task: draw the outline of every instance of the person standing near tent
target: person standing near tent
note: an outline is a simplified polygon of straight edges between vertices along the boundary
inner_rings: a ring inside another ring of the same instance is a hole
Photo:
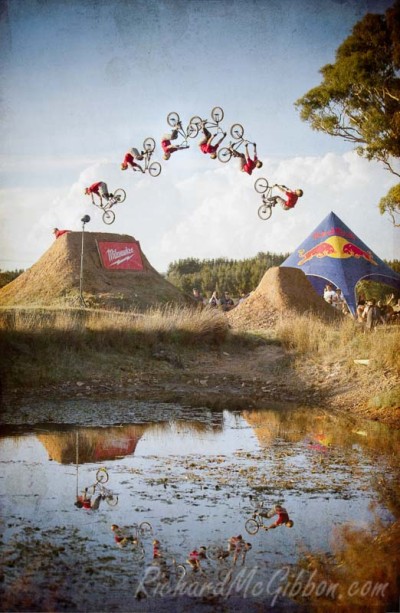
[[[294,208],[299,198],[303,196],[303,190],[298,188],[294,190],[292,190],[287,187],[283,185],[275,185],[281,192],[285,194],[286,199],[283,198],[277,195],[266,199],[265,194],[263,194],[262,199],[264,204],[273,200],[275,204],[279,202],[284,210],[289,210]]]

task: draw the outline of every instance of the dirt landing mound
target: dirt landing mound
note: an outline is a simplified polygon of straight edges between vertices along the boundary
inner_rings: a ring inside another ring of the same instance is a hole
[[[84,241],[83,276],[82,291],[86,305],[90,307],[110,309],[129,310],[135,309],[141,311],[169,303],[181,305],[193,303],[191,297],[184,294],[163,278],[150,264],[145,255],[141,252],[143,270],[138,271],[126,270],[108,270],[103,267],[97,245],[97,241],[110,242],[137,243],[134,238],[128,235],[105,233],[93,233],[85,232]],[[76,307],[80,306],[80,269],[82,246],[82,232],[71,232],[59,237],[33,266],[0,290],[0,306]]]
[[[304,273],[298,269],[286,267],[274,267],[267,270],[256,290],[233,310],[227,313],[230,324],[234,327],[248,330],[252,329],[273,327],[280,316],[293,312],[302,313],[312,312],[323,320],[330,321],[335,317],[342,316],[326,303],[323,298],[318,295]]]

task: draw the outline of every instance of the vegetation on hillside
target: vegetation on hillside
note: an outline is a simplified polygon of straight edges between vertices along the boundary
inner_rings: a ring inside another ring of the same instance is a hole
[[[234,296],[238,296],[242,293],[246,294],[255,289],[268,269],[274,266],[279,266],[290,254],[278,254],[259,252],[255,257],[242,260],[236,260],[223,258],[202,260],[194,258],[189,258],[176,261],[170,264],[167,271],[167,279],[173,284],[184,292],[191,293],[193,288],[197,288],[204,296],[209,297],[214,290],[220,292],[227,291]]]
[[[0,269],[0,288],[4,287],[6,285],[12,281],[25,271],[22,269],[16,269],[12,271],[1,271]]]

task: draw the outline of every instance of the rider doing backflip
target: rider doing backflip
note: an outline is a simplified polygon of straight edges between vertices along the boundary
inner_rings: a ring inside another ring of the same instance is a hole
[[[232,147],[230,149],[234,157],[240,158],[240,170],[249,174],[250,176],[255,168],[261,168],[263,164],[258,158],[256,148],[256,143],[253,143],[253,148],[254,152],[253,155],[253,159],[250,157],[248,149],[248,142],[245,145],[245,153],[237,151]]]
[[[161,141],[161,146],[164,152],[163,159],[168,160],[173,152],[183,149],[189,148],[189,146],[185,144],[186,145],[174,145],[170,142],[178,138],[179,133],[178,129],[182,127],[180,122],[177,122],[177,128],[173,129],[171,133],[164,134]]]
[[[84,190],[84,195],[91,195],[92,203],[95,204],[94,197],[94,193],[98,196],[100,200],[100,206],[103,207],[103,198],[108,202],[110,198],[112,198],[114,194],[110,194],[106,183],[102,181],[93,184],[89,187]]]
[[[213,136],[203,123],[202,128],[204,136],[202,140],[199,143],[199,147],[201,151],[205,154],[209,154],[211,159],[217,159],[217,151],[219,146],[226,136],[226,133],[224,132],[219,140],[213,145],[212,142],[216,135],[215,133]]]
[[[138,164],[137,164],[135,160],[144,160],[144,152],[140,152],[135,148],[131,148],[126,154],[122,163],[121,164],[121,170],[126,170],[128,167],[130,165],[134,171],[140,171],[143,173],[145,172],[143,168]]]
[[[264,204],[269,203],[275,205],[278,201],[282,206],[283,210],[289,210],[295,207],[299,197],[302,197],[303,193],[303,189],[299,189],[291,190],[283,185],[276,185],[277,188],[286,195],[286,199],[283,198],[277,195],[272,197],[266,198],[264,193],[262,199]]]

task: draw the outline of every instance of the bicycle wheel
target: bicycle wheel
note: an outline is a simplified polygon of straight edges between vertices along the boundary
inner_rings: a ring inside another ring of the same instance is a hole
[[[153,177],[154,177],[158,176],[161,172],[161,164],[157,162],[154,162],[150,164],[149,169],[149,174]]]
[[[98,469],[96,473],[96,478],[97,482],[101,483],[105,483],[108,482],[109,478],[109,476],[106,468],[102,467]]]
[[[230,133],[233,139],[240,139],[242,138],[244,133],[244,129],[242,125],[238,123],[231,125]]]
[[[119,188],[115,190],[114,195],[116,202],[121,203],[125,201],[126,197],[126,193],[123,189]]]
[[[115,214],[113,211],[107,210],[105,211],[104,212],[102,218],[104,223],[108,225],[110,225],[114,222],[115,218]]]
[[[170,112],[167,116],[167,123],[172,127],[176,127],[176,126],[180,120],[178,113],[174,112]]]
[[[140,523],[139,528],[140,533],[142,536],[147,534],[151,534],[153,533],[153,529],[151,524],[148,522],[145,521]]]
[[[218,160],[224,163],[229,162],[232,156],[232,153],[229,148],[224,147],[218,150]]]
[[[112,507],[116,506],[118,503],[118,496],[113,494],[108,494],[110,495],[106,495],[105,499],[107,504]]]
[[[175,564],[174,567],[175,574],[178,579],[180,579],[186,576],[187,572],[187,571],[186,567],[182,564]]]
[[[266,192],[269,186],[268,180],[266,178],[260,177],[255,181],[254,185],[255,191],[261,194]]]
[[[147,137],[143,142],[143,149],[144,151],[153,152],[155,149],[155,144],[156,144],[154,139],[150,137]]]
[[[198,134],[200,129],[200,125],[196,123],[189,123],[187,130],[187,136],[190,138],[195,138]]]
[[[217,124],[223,120],[224,116],[224,112],[222,108],[217,106],[218,107],[214,107],[211,112],[211,116],[212,118]]]
[[[190,118],[189,123],[190,124],[200,125],[202,122],[203,121],[201,117],[199,116],[192,116],[194,117]]]
[[[247,532],[251,535],[255,535],[258,531],[259,529],[259,525],[255,519],[248,519],[245,524],[245,528]]]
[[[258,216],[263,220],[267,220],[271,217],[272,213],[272,206],[265,204],[264,204],[259,207],[258,212]]]

